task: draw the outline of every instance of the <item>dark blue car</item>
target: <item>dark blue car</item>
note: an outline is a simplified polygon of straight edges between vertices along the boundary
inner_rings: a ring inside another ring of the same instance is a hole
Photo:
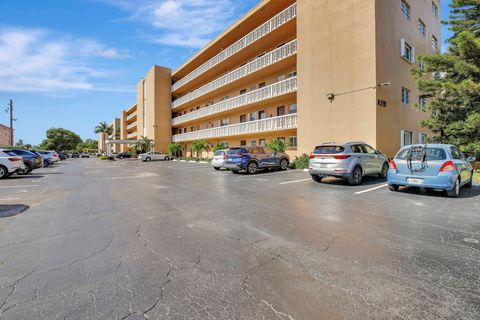
[[[254,174],[260,169],[274,169],[287,170],[289,165],[289,157],[286,153],[271,152],[268,148],[261,146],[254,146],[250,147],[235,147],[228,150],[224,167],[235,173],[242,171],[245,171],[249,174]]]

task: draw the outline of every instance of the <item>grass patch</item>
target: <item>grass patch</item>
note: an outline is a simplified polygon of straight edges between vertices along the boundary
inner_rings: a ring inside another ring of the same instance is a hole
[[[480,183],[480,170],[478,170],[475,172],[474,173],[473,179],[474,183],[478,183],[476,184]]]

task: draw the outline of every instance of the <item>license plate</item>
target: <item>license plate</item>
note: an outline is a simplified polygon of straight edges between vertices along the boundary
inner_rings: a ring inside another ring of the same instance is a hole
[[[424,181],[423,179],[412,178],[408,178],[407,181],[407,183],[417,185],[421,185],[425,182]]]
[[[227,161],[233,161],[233,158],[228,158]]]
[[[319,168],[327,168],[327,164],[323,163],[320,163],[316,165],[318,169]]]

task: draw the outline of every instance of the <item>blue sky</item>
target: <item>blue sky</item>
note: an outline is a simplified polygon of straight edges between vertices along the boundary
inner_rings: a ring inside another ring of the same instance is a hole
[[[135,84],[154,63],[174,69],[230,24],[259,2],[259,0],[58,0],[25,1],[0,1],[0,123],[7,124],[7,113],[3,112],[10,98],[14,99],[16,121],[16,140],[21,139],[26,143],[39,144],[47,129],[53,127],[63,127],[78,133],[83,139],[94,138],[93,129],[99,121],[110,121],[135,101]],[[442,19],[448,18],[448,1],[442,1]],[[443,30],[442,41],[448,37],[447,31]]]

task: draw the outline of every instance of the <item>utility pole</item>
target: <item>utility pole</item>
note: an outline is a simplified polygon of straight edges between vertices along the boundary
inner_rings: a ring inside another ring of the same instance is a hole
[[[13,121],[16,121],[13,116],[13,101],[14,100],[10,99],[8,108],[4,111],[9,112],[10,116],[10,144],[13,148],[14,144],[14,134]]]

